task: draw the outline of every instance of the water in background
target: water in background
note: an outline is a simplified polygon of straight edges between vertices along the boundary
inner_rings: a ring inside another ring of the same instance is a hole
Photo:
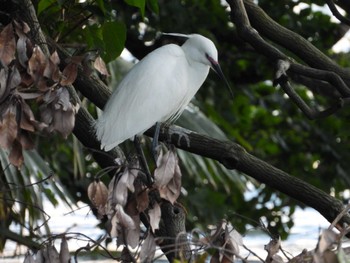
[[[70,210],[62,205],[54,208],[48,201],[44,209],[51,217],[48,223],[51,229],[53,234],[60,234],[66,232],[77,232],[82,233],[94,239],[96,239],[106,233],[96,226],[100,223],[83,203],[77,204],[81,207],[86,207],[78,210],[70,214]],[[310,208],[304,209],[297,208],[293,217],[295,223],[287,240],[282,242],[282,248],[288,252],[295,256],[300,253],[305,248],[310,250],[316,247],[320,229],[329,227],[329,223],[316,211]],[[271,240],[268,235],[258,231],[252,231],[247,233],[243,240],[244,245],[259,255],[260,257],[265,258],[267,254],[263,247]],[[15,243],[8,241],[3,254],[0,258],[0,262],[19,263],[23,263],[23,257],[19,257],[11,259],[2,257],[12,255],[16,249]],[[72,252],[79,248],[87,245],[87,241],[81,241],[73,239],[69,241],[69,248]],[[109,247],[111,250],[115,249],[115,242],[112,242]],[[248,255],[243,248],[242,248],[242,255]],[[60,241],[57,241],[56,247],[58,250]],[[19,250],[24,253],[27,252],[23,248]],[[116,262],[114,261],[104,261],[99,260],[99,262]],[[15,225],[10,228],[16,230]],[[88,262],[84,260],[82,262]]]

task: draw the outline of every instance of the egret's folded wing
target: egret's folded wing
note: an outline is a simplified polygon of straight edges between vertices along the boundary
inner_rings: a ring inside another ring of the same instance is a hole
[[[110,98],[106,105],[103,113],[98,120],[96,124],[96,131],[97,137],[101,142],[101,147],[108,151],[125,140],[143,132],[159,121],[163,122],[170,118],[183,108],[185,97],[188,89],[187,82],[188,84],[187,60],[181,48],[176,45],[170,44],[156,50],[151,53],[138,63],[133,68],[124,78]]]

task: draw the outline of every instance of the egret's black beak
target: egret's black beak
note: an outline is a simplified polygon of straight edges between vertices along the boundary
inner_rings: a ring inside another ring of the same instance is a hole
[[[218,62],[213,59],[209,56],[207,56],[207,59],[210,61],[212,68],[219,76],[225,83],[229,91],[233,99],[234,97],[234,95],[228,81],[227,80],[224,75],[220,66]]]

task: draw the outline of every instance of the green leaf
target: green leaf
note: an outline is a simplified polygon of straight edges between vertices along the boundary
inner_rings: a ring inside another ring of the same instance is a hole
[[[97,0],[96,2],[101,11],[105,14],[106,14],[106,8],[104,2],[104,0]]]
[[[102,54],[103,58],[105,61],[107,63],[117,58],[121,53],[124,48],[126,37],[126,27],[124,23],[118,22],[107,22],[103,25],[102,32],[103,38],[105,50],[104,49],[104,54]]]
[[[151,11],[152,11],[157,14],[159,14],[159,9],[158,0],[147,0],[147,4]]]
[[[128,5],[136,7],[140,9],[140,11],[142,18],[144,18],[145,10],[145,8],[146,0],[124,0]]]
[[[40,0],[40,2],[38,4],[38,8],[37,12],[39,16],[40,14],[40,13],[47,9],[55,3],[56,3],[56,0]]]

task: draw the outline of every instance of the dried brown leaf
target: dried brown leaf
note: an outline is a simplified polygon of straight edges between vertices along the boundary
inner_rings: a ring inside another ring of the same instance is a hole
[[[268,253],[268,257],[271,258],[273,257],[273,255],[277,254],[279,250],[281,245],[281,241],[280,236],[278,238],[274,238],[270,240],[270,241],[267,245],[266,244],[264,248]]]
[[[121,262],[122,263],[126,263],[135,262],[135,259],[134,258],[130,253],[129,249],[126,247],[124,247],[121,253],[121,258],[120,256]]]
[[[234,246],[229,240],[224,246],[224,248],[222,252],[223,253],[222,258],[220,262],[223,263],[230,263],[234,262],[235,250]]]
[[[140,213],[144,211],[148,208],[149,204],[149,202],[148,189],[144,189],[146,190],[140,192],[137,196],[136,198],[137,204],[137,209]]]
[[[23,164],[24,160],[23,154],[22,151],[22,147],[19,141],[17,140],[15,140],[12,145],[12,147],[9,154],[8,158],[9,158],[10,163],[17,167],[19,167]]]
[[[108,193],[107,210],[107,214],[114,213],[114,209],[117,203],[117,194],[116,188],[118,180],[117,179],[117,175],[115,175],[109,183],[108,188]]]
[[[10,89],[8,85],[7,86],[8,73],[9,73],[7,68],[2,68],[0,71],[0,102],[4,101],[10,93]]]
[[[75,80],[77,76],[78,70],[78,64],[74,63],[75,62],[70,62],[64,69],[62,73],[62,78],[60,82],[61,85],[63,86],[72,85]]]
[[[118,232],[117,227],[118,229],[118,223],[116,214],[114,213],[108,220],[106,224],[106,229],[109,234],[111,238],[114,238],[118,236]]]
[[[125,213],[131,217],[134,222],[135,227],[133,228],[124,228],[122,232],[125,234],[124,239],[127,245],[131,246],[133,248],[137,248],[135,247],[139,244],[140,234],[140,217],[139,213],[137,209],[137,204],[136,199],[132,197],[128,201],[125,208]]]
[[[328,249],[330,249],[332,245],[336,243],[338,239],[338,235],[334,232],[333,231],[328,229],[324,229],[321,234],[319,240],[317,248],[317,251],[322,254]]]
[[[62,240],[61,238],[60,251],[59,255],[60,263],[69,263],[70,261],[70,254],[69,252],[68,243],[65,236],[63,236]]]
[[[30,30],[30,28],[26,22],[22,21],[18,22],[15,20],[14,21],[16,32],[18,34],[27,34]]]
[[[13,27],[11,23],[8,24],[8,25],[4,27],[0,34],[0,60],[1,64],[7,66],[15,59],[16,45],[15,37]]]
[[[89,198],[92,204],[98,209],[99,215],[101,217],[106,214],[105,208],[107,203],[108,194],[108,190],[104,183],[101,181],[95,181],[91,183],[90,184],[87,191],[88,195]]]
[[[17,87],[21,82],[21,77],[19,72],[17,68],[18,67],[12,67],[9,75],[7,83],[8,83],[8,88],[11,90]]]
[[[28,131],[33,132],[35,131],[35,127],[34,126],[36,123],[34,115],[31,109],[28,104],[24,101],[22,99],[21,104],[22,111],[21,115],[20,128]]]
[[[109,74],[105,63],[101,57],[99,56],[95,59],[94,64],[94,68],[103,75],[108,76],[109,76]]]
[[[75,121],[75,113],[72,108],[71,110],[70,110],[65,111],[61,110],[56,110],[54,111],[53,120],[53,128],[54,130],[59,132],[64,138],[67,138],[72,132],[74,127]]]
[[[156,229],[159,229],[159,224],[161,217],[161,209],[159,204],[158,203],[154,203],[153,208],[148,211],[148,213],[150,220],[150,225],[152,229],[153,233]]]
[[[33,50],[32,56],[30,58],[28,62],[28,74],[32,77],[34,81],[37,85],[39,89],[44,90],[45,86],[41,83],[39,85],[39,81],[43,83],[43,73],[45,69],[48,60],[44,54],[39,46],[35,46]]]
[[[27,42],[29,42],[30,41],[28,37],[20,30],[16,27],[16,32],[18,37],[16,49],[17,49],[17,57],[20,64],[23,68],[26,68],[28,60],[27,49]]]
[[[115,189],[115,198],[116,204],[119,204],[124,207],[126,205],[128,197],[128,192],[127,183],[129,175],[129,170],[127,169],[126,168],[118,181],[116,186]]]
[[[57,131],[62,134],[65,139],[72,131],[74,127],[75,121],[75,116],[76,110],[73,106],[69,100],[69,94],[66,88],[60,88],[53,91],[50,90],[45,93],[42,98],[44,103],[39,107],[40,113],[41,121],[48,125],[47,132]]]
[[[180,168],[177,163],[176,165],[175,174],[166,187],[162,188],[159,190],[160,194],[161,197],[167,200],[173,204],[174,204],[180,195],[181,191],[181,173]]]
[[[127,244],[128,245],[133,248],[135,248],[139,245],[140,237],[140,219],[139,215],[133,215],[135,216],[131,216],[131,217],[134,222],[135,228],[127,228],[125,229],[125,233],[126,237],[125,237]]]
[[[52,80],[54,82],[58,82],[60,78],[60,73],[58,65],[59,65],[60,61],[60,60],[56,51],[52,53],[44,70],[43,75],[45,77]]]
[[[140,261],[145,263],[149,263],[154,261],[153,260],[155,253],[156,249],[156,245],[155,240],[153,234],[149,231],[148,231],[146,239],[143,242],[141,247],[140,256]]]
[[[2,117],[2,119],[0,123],[0,146],[6,149],[10,149],[12,146],[14,142],[17,137],[18,131],[18,127],[16,119],[15,109],[11,106],[10,106]]]
[[[177,159],[176,155],[174,150],[168,150],[164,155],[160,154],[158,159],[157,162],[157,167],[154,172],[155,182],[155,184],[158,189],[163,187],[166,186],[173,177],[174,176]]]
[[[56,263],[60,263],[59,256],[59,254],[56,248],[52,245],[53,246],[49,246],[43,249],[42,254],[43,254],[44,262]]]
[[[116,215],[118,222],[121,226],[126,228],[129,229],[135,229],[136,227],[136,225],[133,219],[124,211],[123,207],[119,204],[117,204],[116,207]]]
[[[35,145],[34,144],[33,140],[31,138],[29,133],[25,131],[21,131],[18,136],[17,139],[20,143],[23,149],[25,150],[29,150],[33,149]]]

